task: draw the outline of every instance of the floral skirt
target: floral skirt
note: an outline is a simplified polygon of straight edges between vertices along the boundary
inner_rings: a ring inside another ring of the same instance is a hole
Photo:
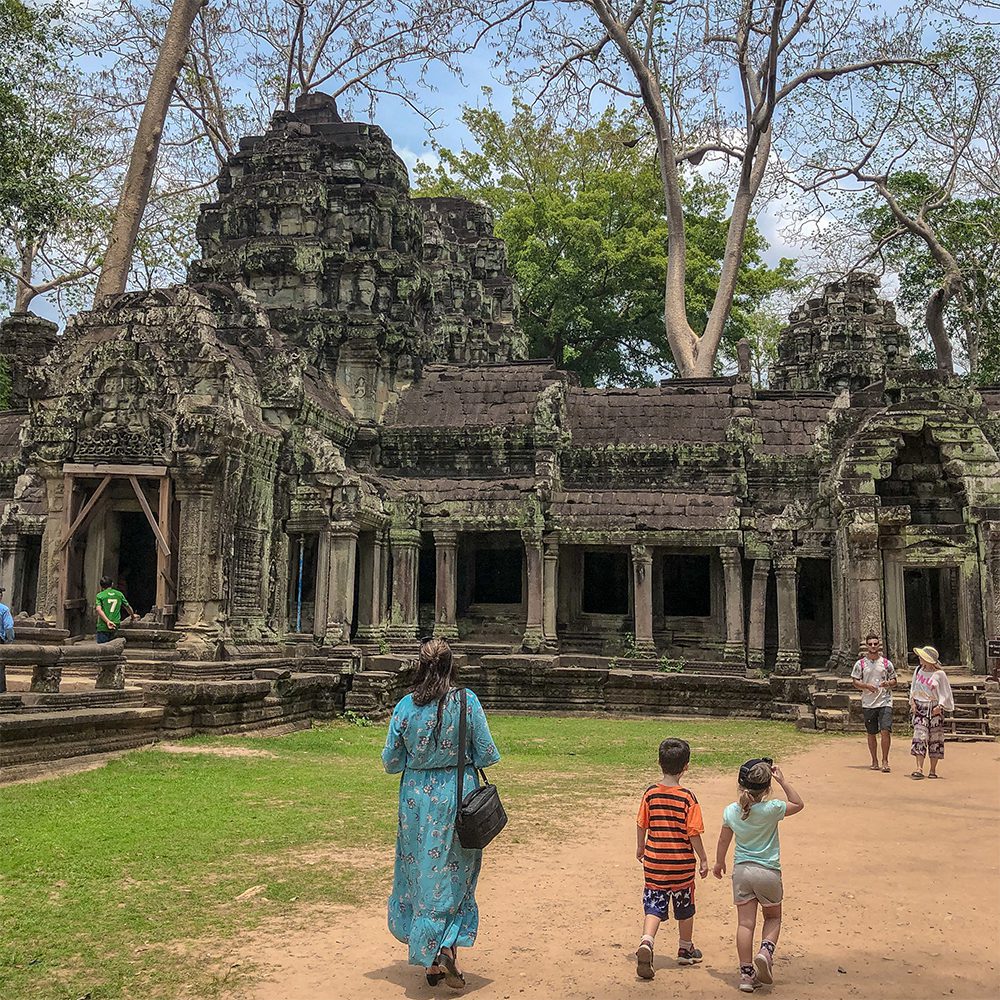
[[[912,718],[913,728],[913,734],[911,746],[911,755],[918,757],[928,756],[934,759],[944,759],[944,738],[943,715],[931,715],[931,705],[918,702],[916,711]]]

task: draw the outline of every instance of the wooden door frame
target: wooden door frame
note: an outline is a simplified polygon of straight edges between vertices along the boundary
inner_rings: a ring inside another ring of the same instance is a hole
[[[60,570],[58,616],[58,627],[67,628],[70,612],[79,609],[81,599],[71,596],[69,575],[75,558],[73,542],[90,522],[110,484],[115,481],[128,481],[156,538],[157,566],[156,609],[163,620],[176,614],[176,583],[173,572],[175,537],[172,527],[173,490],[168,468],[159,466],[73,463],[63,466],[64,514],[62,536],[60,540]],[[85,504],[78,510],[77,480],[100,478],[100,484]],[[154,516],[140,480],[152,480],[158,484],[157,512]]]

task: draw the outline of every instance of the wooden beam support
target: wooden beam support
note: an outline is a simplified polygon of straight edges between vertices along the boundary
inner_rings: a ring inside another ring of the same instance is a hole
[[[166,557],[170,557],[170,547],[159,526],[153,515],[150,507],[136,476],[130,475],[128,478],[149,524],[153,531],[158,543]]]
[[[63,466],[65,474],[79,476],[102,476],[106,475],[126,477],[134,476],[141,478],[162,478],[167,476],[169,471],[166,467],[141,465],[99,464],[76,464],[68,463]]]
[[[100,498],[111,481],[111,475],[106,475],[84,507],[70,526],[65,530],[60,549],[64,550],[88,518]],[[73,490],[72,485],[72,477],[67,475],[66,479],[69,483],[69,496],[72,497]],[[68,513],[70,509],[68,501],[63,500]]]

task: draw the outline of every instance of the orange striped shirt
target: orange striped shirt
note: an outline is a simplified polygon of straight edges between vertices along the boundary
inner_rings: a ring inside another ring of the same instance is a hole
[[[704,824],[701,810],[696,798],[690,790],[681,787],[656,784],[647,789],[643,796],[637,818],[637,825],[647,833],[643,861],[646,888],[671,891],[686,888],[693,884],[696,870],[696,859],[690,838],[704,833]]]

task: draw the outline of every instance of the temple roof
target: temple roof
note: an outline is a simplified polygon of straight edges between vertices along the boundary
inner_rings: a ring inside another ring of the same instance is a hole
[[[392,415],[386,420],[386,426],[394,428],[442,428],[523,426],[533,424],[539,395],[548,385],[565,380],[565,375],[557,371],[550,361],[467,366],[433,365],[424,369],[423,377],[403,394]]]

